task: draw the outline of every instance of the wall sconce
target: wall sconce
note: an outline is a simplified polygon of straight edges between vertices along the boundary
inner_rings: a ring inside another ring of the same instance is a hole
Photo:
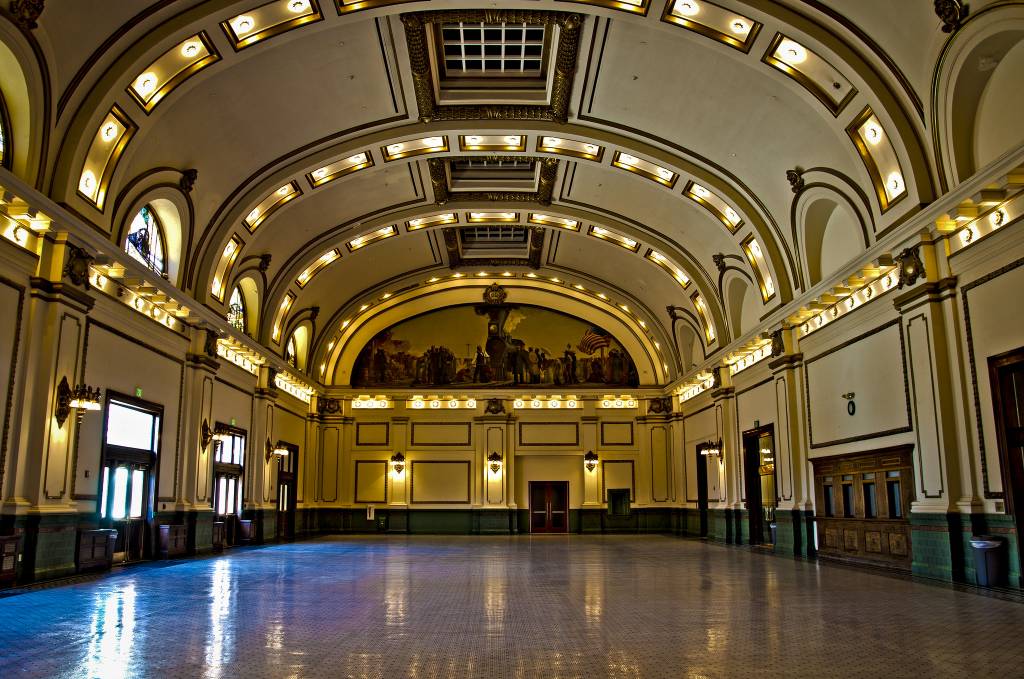
[[[597,467],[599,458],[597,454],[592,451],[588,451],[584,456],[584,466],[588,472],[593,472],[596,467]]]
[[[396,476],[403,473],[405,466],[405,457],[401,452],[397,452],[390,457],[390,462],[393,472]]]
[[[492,451],[488,456],[487,459],[489,463],[489,468],[493,474],[497,474],[501,471],[503,462],[502,461],[502,455],[496,451]]]
[[[204,418],[201,426],[200,439],[201,449],[206,451],[213,439],[214,432],[210,427],[208,421]]]
[[[268,463],[273,458],[283,458],[289,456],[290,450],[287,443],[279,440],[276,444],[271,445],[269,437],[266,442],[266,459]]]
[[[65,375],[58,386],[56,396],[57,400],[55,412],[55,419],[61,429],[73,409],[77,410],[76,421],[80,424],[86,410],[101,410],[100,397],[101,393],[99,388],[94,389],[84,384],[80,384],[72,389]]]
[[[721,451],[722,443],[720,438],[717,442],[713,441],[708,441],[701,450],[701,454],[705,456],[721,456]]]
[[[217,423],[214,428],[212,434],[212,440],[223,444],[229,440],[231,436],[229,428],[225,425],[221,423]]]

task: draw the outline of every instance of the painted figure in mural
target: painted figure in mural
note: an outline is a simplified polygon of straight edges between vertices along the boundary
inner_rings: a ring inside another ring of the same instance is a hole
[[[488,325],[490,319],[475,313],[471,305],[436,310],[402,322],[380,333],[367,343],[352,366],[353,386],[422,387],[449,385],[506,386],[530,384],[541,386],[608,385],[637,386],[638,370],[621,344],[607,330],[546,308],[518,305],[500,326]],[[557,354],[549,349],[563,345],[565,350]]]

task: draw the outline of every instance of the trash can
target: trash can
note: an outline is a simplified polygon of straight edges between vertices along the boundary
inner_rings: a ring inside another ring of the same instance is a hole
[[[1005,583],[1007,573],[1005,563],[1002,537],[981,535],[972,537],[970,542],[973,549],[977,584],[983,587],[997,586]]]

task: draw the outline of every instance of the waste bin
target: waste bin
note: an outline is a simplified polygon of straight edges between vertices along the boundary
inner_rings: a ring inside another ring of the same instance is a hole
[[[1005,583],[1007,573],[1006,569],[1002,537],[981,535],[972,537],[971,542],[974,554],[976,581],[979,586],[986,587],[998,586]]]

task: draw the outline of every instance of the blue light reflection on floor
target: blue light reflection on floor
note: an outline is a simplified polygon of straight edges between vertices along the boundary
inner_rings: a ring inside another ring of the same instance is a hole
[[[138,677],[514,677],[847,676],[986,676],[1014,674],[1024,661],[1024,648],[1005,639],[1008,630],[1024,629],[1024,605],[851,570],[825,567],[667,537],[416,537],[334,537],[152,567],[128,568],[105,578],[0,599],[0,676],[134,679]]]

